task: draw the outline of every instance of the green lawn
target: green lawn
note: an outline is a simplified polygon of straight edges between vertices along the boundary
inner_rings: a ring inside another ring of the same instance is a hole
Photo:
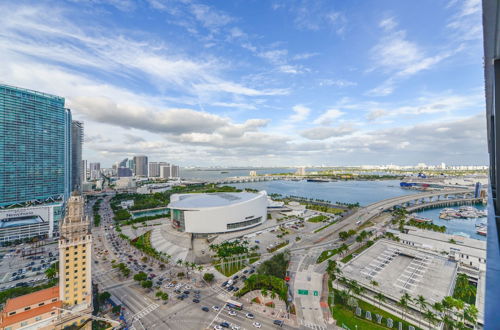
[[[353,254],[358,254],[360,253],[372,245],[373,245],[373,241],[372,244],[367,243],[354,251],[353,252],[342,259],[341,258],[341,262],[346,263],[348,262],[354,257]]]
[[[322,222],[328,218],[327,216],[323,215],[319,215],[314,217],[313,217],[307,220],[308,222],[315,223]]]
[[[316,262],[316,263],[320,263],[326,260],[339,253],[340,252],[339,249],[333,249],[329,250],[326,250],[321,253]]]
[[[408,325],[413,325],[409,323],[404,321],[399,317],[362,300],[358,299],[358,305],[363,311],[363,315],[365,315],[366,311],[370,311],[374,321],[369,321],[362,317],[358,317],[353,310],[339,303],[335,303],[332,315],[335,320],[337,320],[337,325],[340,326],[345,325],[351,329],[356,329],[356,325],[358,330],[385,329],[389,329],[386,325],[386,319],[391,318],[394,324],[393,328],[397,328],[399,322],[403,322],[403,329],[408,329]],[[383,317],[382,324],[377,324],[375,314],[379,314]],[[333,290],[336,294],[338,290],[332,288],[331,282],[329,283],[330,292]],[[331,309],[332,303],[330,296],[328,301]],[[422,330],[414,325],[416,330]]]

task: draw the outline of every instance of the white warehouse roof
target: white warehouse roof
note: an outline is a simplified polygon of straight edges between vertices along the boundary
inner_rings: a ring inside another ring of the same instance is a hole
[[[230,192],[206,193],[173,194],[170,199],[169,208],[176,209],[194,209],[216,207],[227,206],[252,200],[260,197],[263,195],[267,195],[266,191],[260,191],[259,193],[241,192],[236,193]]]

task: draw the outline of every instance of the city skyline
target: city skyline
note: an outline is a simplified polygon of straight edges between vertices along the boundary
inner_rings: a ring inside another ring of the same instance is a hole
[[[10,16],[0,23],[3,65],[0,72],[4,83],[63,96],[74,113],[74,119],[85,122],[86,132],[83,158],[108,166],[121,157],[146,154],[156,161],[164,155],[180,166],[250,165],[265,166],[321,165],[402,164],[414,163],[487,164],[483,86],[480,1],[438,3],[427,1],[416,4],[391,1],[386,3],[366,2],[362,7],[354,4],[320,1],[308,6],[303,2],[233,3],[210,5],[206,3],[149,1],[141,5],[131,1],[70,2],[51,7],[51,1],[34,4],[23,1],[0,5]]]

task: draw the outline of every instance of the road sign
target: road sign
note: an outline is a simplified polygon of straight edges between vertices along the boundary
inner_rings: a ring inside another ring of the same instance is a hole
[[[303,290],[299,289],[298,292],[299,295],[308,295],[308,290]]]
[[[313,294],[314,296],[318,296],[318,291],[314,291]]]

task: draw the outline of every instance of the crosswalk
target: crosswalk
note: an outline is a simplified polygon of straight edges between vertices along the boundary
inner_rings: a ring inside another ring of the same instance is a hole
[[[320,330],[325,330],[327,329],[326,325],[320,325],[309,322],[303,319],[298,319],[299,324],[303,326],[311,329]]]
[[[225,322],[229,324],[229,328],[230,328],[234,325],[239,325],[235,323],[232,323],[231,320],[226,319],[219,316],[214,319],[216,323],[220,323]],[[246,328],[240,326],[240,330],[246,330]]]
[[[132,323],[137,320],[139,320],[147,315],[159,307],[160,305],[156,303],[152,303],[137,313],[132,317]]]

